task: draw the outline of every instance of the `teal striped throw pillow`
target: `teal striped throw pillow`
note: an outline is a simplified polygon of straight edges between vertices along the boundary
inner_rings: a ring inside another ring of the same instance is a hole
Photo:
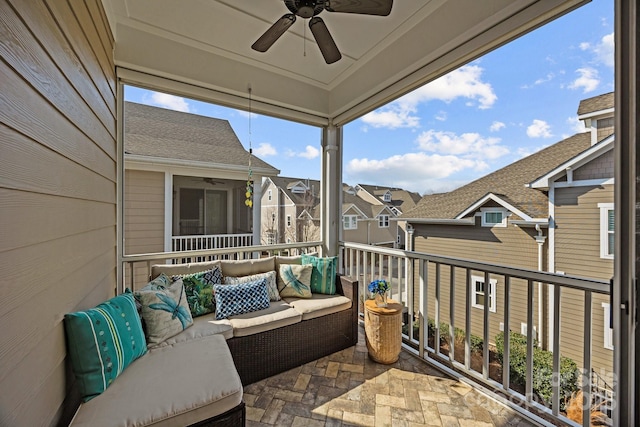
[[[128,365],[147,351],[145,338],[137,311],[133,295],[129,293],[124,293],[85,311],[69,313],[64,316],[64,324],[67,338],[68,352],[73,370],[79,385],[79,389],[85,402],[101,394]]]
[[[312,293],[328,294],[332,295],[336,293],[335,279],[337,270],[337,257],[328,257],[322,258],[314,256],[303,254],[301,261],[303,265],[312,264],[311,287]]]

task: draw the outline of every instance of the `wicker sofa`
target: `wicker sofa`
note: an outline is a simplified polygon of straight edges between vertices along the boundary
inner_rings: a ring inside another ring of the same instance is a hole
[[[313,295],[308,299],[286,298],[270,304],[269,308],[218,320],[211,314],[194,318],[195,324],[151,349],[137,360],[100,396],[81,405],[71,425],[98,425],[114,413],[118,413],[120,419],[134,420],[130,423],[112,425],[169,425],[174,426],[245,425],[245,413],[241,387],[357,344],[358,288],[357,283],[337,274],[335,278],[336,295]],[[195,273],[219,266],[223,275],[237,277],[276,271],[281,264],[300,264],[300,257],[273,257],[252,260],[232,261],[227,260],[186,264],[162,264],[151,266],[151,279],[163,274],[171,276]],[[167,401],[137,397],[145,390],[159,390],[166,387]],[[174,392],[169,384],[179,383],[189,371],[195,386],[178,385],[179,394]],[[165,371],[168,366],[173,372],[160,380],[151,373],[159,369]],[[201,357],[190,358],[192,352],[199,353]],[[176,394],[180,396],[177,403],[172,400]],[[145,407],[133,403],[142,400]]]

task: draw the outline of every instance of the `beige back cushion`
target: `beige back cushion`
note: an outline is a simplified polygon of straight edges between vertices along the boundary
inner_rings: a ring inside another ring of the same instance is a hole
[[[223,276],[227,276],[238,277],[267,272],[275,270],[275,257],[267,257],[267,258],[244,260],[221,260],[221,267]]]
[[[154,278],[163,273],[170,277],[174,275],[180,275],[196,273],[209,270],[221,265],[221,261],[215,260],[216,261],[199,262],[195,263],[173,264],[156,264],[151,267],[151,277]]]

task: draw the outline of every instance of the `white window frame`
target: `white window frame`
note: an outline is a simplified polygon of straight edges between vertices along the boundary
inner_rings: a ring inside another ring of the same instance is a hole
[[[507,223],[508,211],[502,208],[481,208],[481,223],[482,227],[507,227]],[[502,217],[501,222],[497,223],[487,221],[487,214],[491,213],[500,213]]]
[[[485,295],[485,292],[479,292],[476,288],[476,283],[480,282],[484,284],[484,277],[472,275],[471,278],[472,281],[471,286],[471,296],[472,307],[479,309],[484,310],[484,304],[476,304],[476,297],[479,295]],[[495,314],[496,310],[497,279],[489,279],[489,311]]]
[[[391,202],[392,198],[391,193],[388,192],[383,195],[383,201],[386,202]]]
[[[272,191],[270,188],[267,192],[267,199],[268,201],[272,201]]]
[[[357,215],[343,215],[343,229],[346,230],[352,230],[357,229]]]
[[[390,216],[388,215],[379,215],[378,217],[379,221],[379,225],[378,223],[379,228],[388,228],[389,226]]]
[[[276,244],[275,232],[267,232],[267,244],[270,245]]]
[[[604,339],[603,346],[605,349],[614,350],[613,341],[613,329],[609,327],[610,323],[610,304],[602,301],[602,307],[604,310],[604,317],[603,315],[604,323]]]
[[[600,210],[600,257],[604,259],[614,259],[614,254],[609,252],[609,236],[614,234],[614,230],[609,230],[608,223],[609,212],[614,210],[614,203],[598,203],[598,207]]]
[[[287,227],[291,227],[292,223],[291,219],[291,215],[287,215],[286,217],[286,221]]]

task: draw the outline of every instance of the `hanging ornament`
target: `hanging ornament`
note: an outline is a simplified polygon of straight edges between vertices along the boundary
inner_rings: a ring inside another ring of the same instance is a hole
[[[251,94],[252,90],[250,85],[248,89],[249,93],[249,151],[248,172],[248,176],[246,184],[246,188],[245,197],[246,197],[245,204],[247,207],[251,209],[253,205],[253,188],[252,165],[252,145],[251,122],[251,117],[252,113],[251,108]]]

